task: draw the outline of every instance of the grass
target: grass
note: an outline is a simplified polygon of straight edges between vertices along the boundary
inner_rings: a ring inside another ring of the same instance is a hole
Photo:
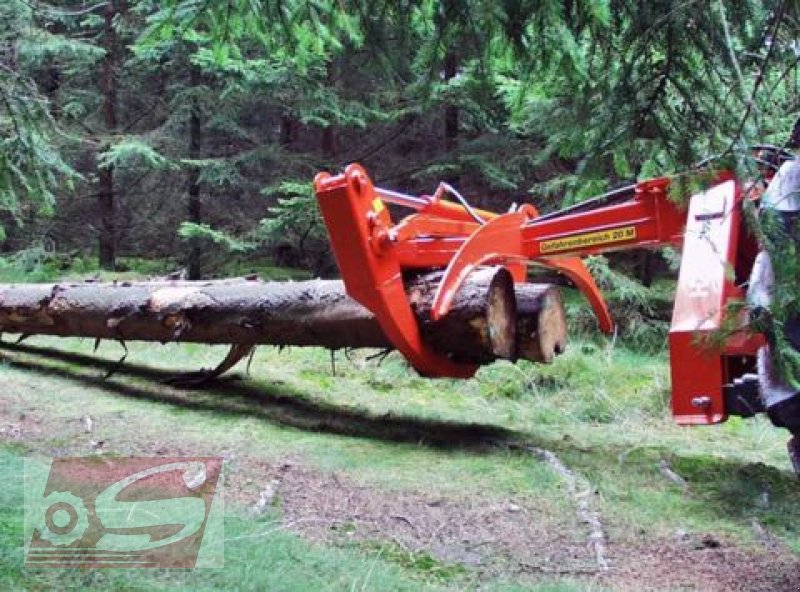
[[[173,570],[111,569],[90,571],[78,569],[63,570],[23,568],[22,523],[23,488],[19,476],[22,472],[22,458],[18,449],[0,448],[0,554],[0,588],[7,590],[33,589],[162,590],[185,588],[193,590],[216,590],[234,588],[238,590],[331,590],[354,589],[414,590],[433,587],[415,573],[413,564],[405,572],[382,558],[379,551],[354,551],[326,548],[306,542],[284,531],[273,516],[256,521],[234,511],[225,515],[225,566],[221,569]]]
[[[459,580],[468,573],[465,567],[456,563],[446,563],[436,559],[426,552],[409,550],[396,543],[380,541],[376,542],[366,542],[357,544],[355,547],[369,553],[374,553],[385,561],[395,564],[419,574],[424,574],[428,581],[445,583]]]

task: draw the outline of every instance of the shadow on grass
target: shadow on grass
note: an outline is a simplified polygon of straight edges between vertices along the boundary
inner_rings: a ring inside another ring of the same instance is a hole
[[[309,398],[306,394],[281,385],[239,381],[231,378],[214,381],[204,388],[189,391],[176,389],[158,382],[175,374],[170,371],[127,363],[110,379],[81,373],[81,369],[47,364],[47,359],[105,372],[117,368],[117,362],[46,347],[0,343],[0,356],[13,366],[27,371],[69,379],[119,395],[196,411],[220,415],[256,417],[285,426],[310,431],[490,454],[520,443],[547,448],[564,455],[579,473],[600,466],[620,468],[620,455],[627,450],[614,444],[592,445],[589,450],[569,440],[537,438],[534,434],[510,430],[496,425],[445,421],[393,414],[373,415],[364,410],[347,409]],[[753,517],[795,538],[800,527],[800,485],[790,473],[770,466],[698,454],[679,455],[656,445],[641,448],[626,460],[626,470],[641,474],[645,480],[656,478],[659,459],[667,457],[674,469],[686,479],[690,489],[689,498],[703,503],[693,505],[693,511],[732,518],[748,529]],[[40,360],[9,356],[8,352],[45,358]],[[764,491],[769,495],[768,507],[763,506]],[[123,381],[128,376],[148,382]],[[516,454],[528,454],[518,449]]]
[[[108,372],[117,369],[111,378],[84,374],[76,369],[51,365],[31,359],[23,359],[0,354],[12,366],[33,372],[66,378],[127,397],[167,404],[191,410],[238,416],[260,417],[266,420],[305,430],[389,441],[411,443],[443,448],[483,450],[531,437],[495,425],[444,421],[391,414],[375,415],[359,409],[347,409],[309,398],[305,394],[284,386],[251,382],[242,382],[233,378],[216,379],[202,388],[188,390],[176,389],[160,382],[176,373],[166,370],[128,363],[118,367],[118,362],[51,348],[16,344],[0,343],[0,351],[36,356]],[[150,384],[132,384],[121,381],[126,376],[148,380]]]
[[[674,458],[673,466],[688,482],[694,495],[707,501],[709,510],[716,511],[746,523],[756,519],[769,528],[796,538],[800,537],[800,482],[792,475],[775,467],[761,463],[744,464],[707,456]]]
[[[625,458],[624,470],[630,474],[634,473],[656,479],[664,478],[656,467],[664,461],[686,482],[686,488],[682,492],[680,486],[672,487],[671,501],[685,509],[686,517],[702,515],[710,521],[725,517],[746,530],[754,529],[757,537],[770,547],[771,543],[757,532],[758,525],[764,526],[772,533],[794,540],[796,545],[800,544],[800,483],[795,476],[788,471],[759,462],[746,462],[714,455],[694,453],[677,454],[672,450],[642,447]]]

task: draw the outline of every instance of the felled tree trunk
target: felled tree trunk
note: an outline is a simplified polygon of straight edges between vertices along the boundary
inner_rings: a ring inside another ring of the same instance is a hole
[[[297,282],[269,282],[243,278],[212,281],[171,281],[0,285],[0,331],[7,333],[38,334],[120,340],[169,341],[248,345],[319,346],[329,348],[391,348],[372,313],[346,295],[342,281],[320,280]],[[420,323],[423,338],[434,350],[458,362],[484,364],[499,358],[548,361],[562,348],[567,332],[557,288],[547,285],[514,285],[509,273],[501,268],[490,268],[473,274],[456,296],[451,312],[438,322],[430,321],[431,302],[441,274],[426,274],[407,282],[407,294]]]

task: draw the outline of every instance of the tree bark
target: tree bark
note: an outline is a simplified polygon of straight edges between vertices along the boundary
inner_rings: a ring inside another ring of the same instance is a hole
[[[286,148],[290,148],[294,138],[294,129],[295,125],[293,116],[288,113],[283,113],[280,118],[279,137],[279,141],[282,146]]]
[[[194,165],[190,165],[187,175],[188,213],[188,221],[197,224],[202,222],[200,190],[200,170]],[[190,159],[197,159],[201,156],[202,133],[202,127],[200,107],[197,97],[192,95],[189,122],[189,136],[188,155]],[[201,248],[198,240],[193,237],[189,237],[189,250],[187,264],[187,275],[190,280],[198,280],[201,276]],[[190,70],[190,85],[195,94],[202,83],[201,74],[197,66],[191,65]]]
[[[299,282],[264,282],[253,278],[199,282],[159,280],[150,282],[36,284],[0,285],[0,331],[8,333],[37,334],[141,341],[316,346],[331,348],[392,348],[371,312],[347,296],[341,280],[318,280]],[[472,275],[456,296],[451,312],[436,323],[429,319],[432,299],[441,274],[429,274],[407,281],[407,295],[420,324],[423,339],[432,349],[460,363],[486,364],[499,358],[550,361],[563,347],[567,329],[557,288],[547,285],[514,285],[509,273],[501,268],[491,268]]]
[[[109,134],[115,133],[117,128],[117,82],[118,42],[114,22],[115,17],[121,9],[122,0],[110,0],[104,10],[103,45],[105,52],[102,62],[100,85],[103,98],[103,117],[106,130]],[[114,270],[116,260],[116,214],[114,184],[114,170],[112,166],[98,167],[98,181],[97,202],[100,224],[98,251],[99,263],[102,268]],[[104,150],[108,149],[110,145],[105,145]]]
[[[97,196],[100,221],[100,227],[98,253],[100,267],[109,270],[115,269],[116,257],[116,236],[114,188],[113,166],[98,168],[98,191]]]
[[[457,147],[459,126],[459,109],[457,105],[448,101],[444,107],[444,146],[446,151],[451,151]],[[444,77],[446,81],[450,81],[457,76],[458,70],[458,56],[452,51],[446,54],[444,62]]]
[[[459,58],[457,51],[458,46],[453,37],[454,29],[453,24],[462,20],[464,16],[456,0],[445,0],[441,5],[444,21],[439,25],[442,29],[447,49],[444,57],[443,66],[444,81],[449,84],[458,74]],[[444,149],[449,152],[455,149],[458,143],[459,121],[459,107],[449,98],[443,105],[443,131]],[[450,181],[456,182],[457,178]],[[449,31],[450,35],[444,33]]]
[[[337,152],[337,148],[336,129],[332,121],[322,129],[321,142],[321,147],[323,155],[327,158],[331,159],[335,157]],[[326,77],[328,86],[332,89],[335,89],[337,84],[336,65],[335,61],[330,61],[327,65]]]

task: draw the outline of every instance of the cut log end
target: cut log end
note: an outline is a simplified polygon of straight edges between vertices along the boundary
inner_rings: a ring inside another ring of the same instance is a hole
[[[520,358],[547,363],[552,362],[555,356],[565,352],[567,337],[567,323],[560,291],[550,284],[526,284],[517,290],[517,303]]]

